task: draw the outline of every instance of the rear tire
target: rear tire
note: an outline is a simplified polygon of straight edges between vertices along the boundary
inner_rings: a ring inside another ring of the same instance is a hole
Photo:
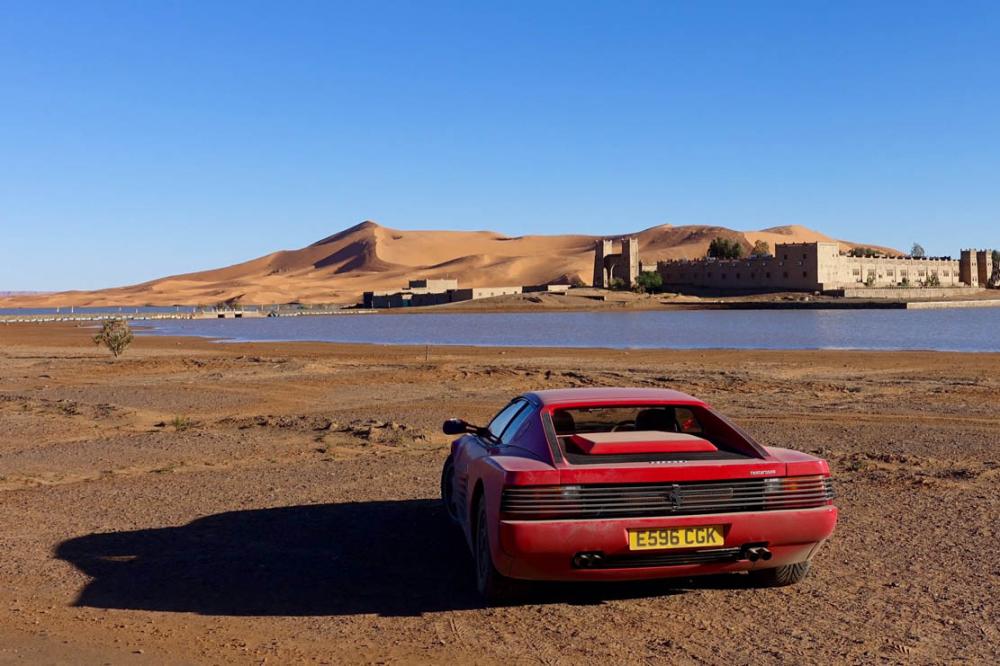
[[[758,587],[784,587],[799,583],[805,578],[810,569],[810,561],[806,561],[798,563],[750,572],[751,581]]]
[[[449,456],[444,465],[442,470],[441,481],[441,499],[447,515],[452,523],[458,523],[458,517],[456,510],[454,499],[454,465],[451,457]]]
[[[475,558],[477,589],[488,605],[500,605],[514,597],[514,584],[512,580],[500,573],[493,564],[489,539],[488,521],[485,501],[481,496],[477,503],[475,533]]]

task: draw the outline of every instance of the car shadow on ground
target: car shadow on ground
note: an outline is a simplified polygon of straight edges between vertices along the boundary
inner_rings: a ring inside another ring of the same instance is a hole
[[[479,608],[483,606],[474,588],[472,563],[458,530],[449,524],[437,500],[407,500],[297,506],[221,513],[198,519],[184,526],[86,535],[60,543],[54,554],[92,578],[79,595],[76,606],[242,616],[379,614],[386,616],[417,615],[427,612]],[[588,585],[532,585],[515,603],[600,603],[604,600],[674,594],[691,588],[742,587],[738,576],[719,576],[681,581]]]

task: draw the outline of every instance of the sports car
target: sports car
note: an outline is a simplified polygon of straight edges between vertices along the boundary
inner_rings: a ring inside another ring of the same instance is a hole
[[[443,431],[457,436],[442,469],[441,492],[446,513],[460,528],[474,558],[477,587],[486,600],[498,601],[511,595],[516,580],[614,581],[746,572],[756,585],[785,586],[803,580],[817,551],[834,530],[837,517],[828,464],[822,459],[786,448],[764,447],[704,402],[683,393],[664,389],[585,388],[529,392],[512,399],[486,426],[475,426],[457,418],[444,422]]]

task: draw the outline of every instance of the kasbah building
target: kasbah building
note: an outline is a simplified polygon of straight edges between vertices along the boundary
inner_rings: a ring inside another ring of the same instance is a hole
[[[988,287],[1000,287],[1000,265],[995,264],[993,250],[961,250],[960,259],[877,255],[869,256],[852,256],[841,252],[837,242],[775,243],[773,255],[731,259],[704,258],[691,260],[657,261],[656,267],[665,288],[681,291],[686,287],[720,290],[771,291],[810,291],[842,296],[891,297],[904,294],[917,295],[910,289],[920,289],[928,297],[933,289],[948,293],[978,291]],[[629,286],[634,284],[639,272],[644,269],[638,258],[638,243],[634,236],[611,240],[599,239],[595,247],[594,286],[608,288],[617,279]],[[622,251],[614,252],[616,244]]]

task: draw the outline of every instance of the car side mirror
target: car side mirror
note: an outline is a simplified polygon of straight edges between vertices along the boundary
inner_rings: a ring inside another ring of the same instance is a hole
[[[475,431],[477,429],[462,419],[453,418],[445,421],[442,427],[444,434],[451,435],[459,435]]]

